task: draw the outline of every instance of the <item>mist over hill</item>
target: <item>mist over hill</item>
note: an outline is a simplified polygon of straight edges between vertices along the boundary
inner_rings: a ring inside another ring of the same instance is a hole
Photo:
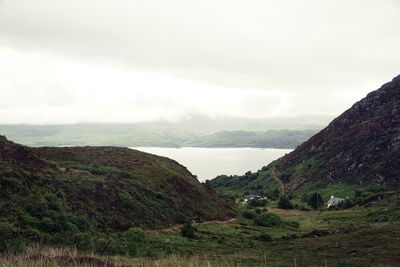
[[[211,118],[197,115],[193,115],[175,122],[163,121],[143,122],[128,124],[111,124],[89,123],[54,125],[0,125],[0,134],[5,135],[12,140],[19,143],[32,146],[73,146],[96,145],[137,146],[180,147],[184,146],[205,147],[259,147],[282,148],[293,148],[303,142],[318,130],[323,128],[327,123],[330,117],[326,116],[291,117],[255,119],[241,118]]]

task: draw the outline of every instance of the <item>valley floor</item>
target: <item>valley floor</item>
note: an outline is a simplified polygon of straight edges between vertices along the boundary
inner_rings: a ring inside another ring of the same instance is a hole
[[[257,226],[251,220],[241,216],[234,220],[223,222],[213,222],[196,224],[197,231],[193,239],[182,237],[178,226],[162,230],[146,231],[147,241],[137,252],[139,257],[107,256],[79,253],[75,250],[39,249],[32,249],[19,256],[5,255],[0,260],[2,266],[184,266],[341,266],[400,266],[400,222],[396,220],[400,216],[400,211],[390,207],[389,203],[398,202],[400,195],[396,193],[382,201],[378,201],[365,207],[357,207],[348,210],[334,211],[315,211],[283,210],[275,208],[264,209],[261,213],[276,214],[280,216],[284,222],[298,221],[298,225],[291,223],[280,224],[274,227]],[[382,215],[388,216],[388,222],[382,223],[376,223],[376,218]]]

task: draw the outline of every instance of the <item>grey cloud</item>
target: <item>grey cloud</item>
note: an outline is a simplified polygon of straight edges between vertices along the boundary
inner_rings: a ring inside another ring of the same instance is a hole
[[[4,2],[0,11],[0,27],[2,35],[25,40],[21,45],[36,46],[37,49],[53,49],[65,53],[74,53],[78,56],[85,55],[115,57],[133,66],[169,69],[174,68],[190,68],[194,72],[203,66],[235,74],[248,73],[261,75],[269,73],[282,79],[280,70],[295,76],[311,75],[313,71],[336,72],[340,74],[342,70],[355,69],[377,60],[379,64],[370,64],[369,69],[375,70],[380,67],[394,68],[399,66],[392,60],[385,60],[399,57],[393,51],[400,43],[397,27],[400,22],[398,15],[400,8],[391,1],[321,1],[183,1],[179,0],[167,1],[83,1],[10,0]]]
[[[289,94],[303,93],[304,101],[312,101],[313,109],[324,113],[339,113],[352,99],[346,100],[340,105],[327,105],[329,109],[319,104],[337,93],[353,90],[355,96],[361,96],[398,74],[400,69],[400,55],[397,51],[400,46],[400,35],[398,29],[400,22],[400,3],[394,0],[377,1],[373,0],[286,0],[274,1],[257,0],[243,1],[235,0],[173,1],[151,0],[142,1],[122,0],[117,1],[99,0],[64,1],[58,0],[5,0],[0,3],[0,45],[26,52],[50,53],[64,57],[76,62],[101,62],[112,61],[124,70],[156,72],[171,75],[179,79],[188,79],[206,83],[246,90],[280,91]],[[66,92],[64,97],[57,98],[49,97],[51,103],[63,105],[74,101],[70,93]],[[164,101],[149,101],[150,96],[143,96],[144,101],[138,100],[142,106],[146,102],[166,105]],[[300,104],[290,102],[291,112],[296,113],[301,112]],[[60,87],[59,91],[68,91],[55,83],[54,87]]]

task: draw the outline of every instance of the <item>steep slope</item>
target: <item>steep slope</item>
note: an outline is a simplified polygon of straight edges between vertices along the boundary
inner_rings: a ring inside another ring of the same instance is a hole
[[[8,234],[10,240],[18,240],[22,243],[33,241],[76,244],[76,240],[87,239],[86,233],[93,237],[103,233],[116,233],[125,231],[132,227],[153,228],[182,222],[193,219],[201,221],[224,218],[235,215],[231,205],[217,196],[214,192],[198,182],[186,168],[169,159],[125,148],[102,147],[50,148],[30,148],[15,144],[0,136],[0,232]]]
[[[295,190],[305,183],[321,181],[327,183],[337,183],[358,184],[375,183],[400,188],[400,75],[377,90],[370,93],[363,99],[356,103],[352,107],[330,123],[327,127],[276,163],[276,168],[280,177],[290,189]]]
[[[68,174],[78,175],[87,174],[91,177],[101,176],[96,183],[97,189],[93,191],[83,186],[77,181],[77,187],[67,192],[71,199],[80,198],[79,203],[85,202],[84,210],[95,204],[90,201],[95,198],[105,203],[101,207],[107,210],[109,205],[114,209],[118,209],[125,198],[131,198],[132,206],[127,214],[125,209],[120,209],[121,214],[117,219],[115,213],[112,220],[117,220],[120,224],[126,220],[126,225],[133,221],[139,221],[145,218],[151,225],[159,223],[166,224],[181,222],[189,218],[204,220],[222,218],[231,211],[229,206],[211,191],[201,184],[197,180],[186,168],[174,161],[169,159],[126,148],[108,147],[84,147],[62,148],[47,147],[32,149],[36,154],[43,158],[56,163],[59,167],[64,168]],[[98,203],[92,208],[97,208]]]
[[[308,184],[327,184],[376,185],[400,188],[400,75],[377,90],[370,93],[334,120],[324,129],[290,153],[264,168],[267,172],[259,172],[251,176],[233,177],[220,177],[210,182],[211,186],[217,189],[224,188],[230,190],[238,187],[236,181],[241,181],[241,187],[248,189],[258,189],[250,184],[257,184],[258,188],[264,190],[272,185],[276,188],[277,184],[271,183],[271,177],[283,180],[287,192],[299,190]]]

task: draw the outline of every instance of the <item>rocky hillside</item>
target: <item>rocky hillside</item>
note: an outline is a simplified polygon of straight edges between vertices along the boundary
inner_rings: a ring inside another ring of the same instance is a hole
[[[132,227],[152,228],[161,227],[194,219],[200,221],[226,218],[235,215],[232,206],[202,184],[184,167],[173,160],[125,148],[107,147],[41,148],[30,148],[13,143],[0,136],[0,233],[7,233],[11,239],[22,238],[20,242],[39,241],[58,242],[69,240],[70,244],[75,244],[74,238],[82,238],[89,233],[116,233],[125,231]]]
[[[219,191],[227,193],[235,193],[242,194],[247,192],[274,197],[278,188],[282,192],[288,193],[298,191],[307,187],[337,185],[346,185],[389,187],[400,188],[400,75],[377,90],[372,92],[334,120],[324,129],[299,146],[292,152],[264,167],[255,173],[249,173],[242,176],[220,176],[208,182],[209,186]]]
[[[307,183],[318,182],[333,184],[337,183],[358,184],[379,184],[399,188],[400,184],[400,75],[377,90],[370,93],[363,99],[356,103],[348,110],[331,122],[327,127],[289,154],[275,162],[277,176],[281,179],[290,190],[297,190]]]

